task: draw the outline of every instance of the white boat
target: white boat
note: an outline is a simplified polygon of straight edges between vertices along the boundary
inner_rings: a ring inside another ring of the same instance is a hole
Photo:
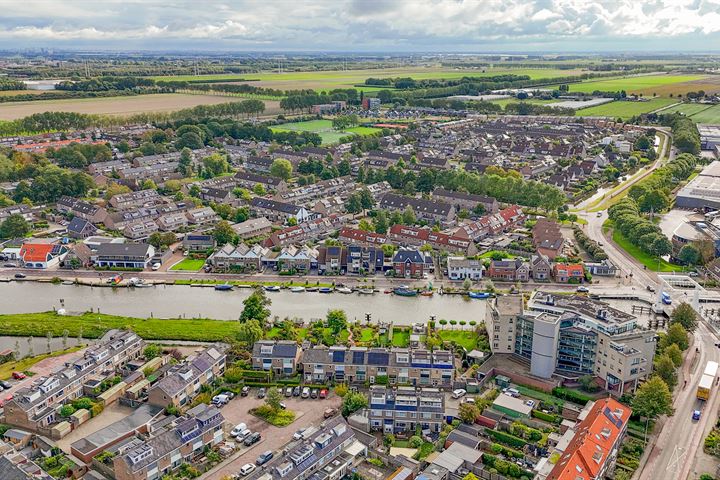
[[[360,289],[358,292],[361,294],[369,295],[375,293],[374,289],[370,288],[366,288],[364,289]]]
[[[276,285],[272,285],[270,286],[266,286],[264,287],[265,291],[271,292],[275,292],[280,291],[280,287]]]
[[[297,293],[305,292],[305,287],[300,286],[290,287],[290,292]]]
[[[62,285],[74,285],[74,282],[69,280],[66,280],[62,282]]]
[[[347,294],[348,294],[352,293],[352,289],[351,289],[347,287],[338,287],[340,288],[336,288],[336,291],[340,293]]]

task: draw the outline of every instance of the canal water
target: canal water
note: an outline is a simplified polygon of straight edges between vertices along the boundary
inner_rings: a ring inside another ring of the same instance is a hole
[[[228,320],[237,320],[243,307],[242,301],[250,295],[251,289],[236,289],[232,291],[217,291],[212,288],[201,288],[186,286],[156,286],[142,289],[96,287],[28,282],[0,283],[0,313],[23,313],[47,311],[62,308],[70,312],[99,311],[103,313],[137,317],[201,317]],[[382,321],[402,325],[428,321],[433,316],[437,319],[475,321],[479,323],[485,319],[486,301],[455,295],[435,295],[431,297],[401,297],[380,292],[373,295],[307,292],[295,293],[285,290],[277,292],[267,292],[267,296],[272,300],[271,313],[280,318],[300,318],[307,321],[325,317],[329,309],[341,309],[345,311],[350,321],[363,320],[368,312],[373,322]]]

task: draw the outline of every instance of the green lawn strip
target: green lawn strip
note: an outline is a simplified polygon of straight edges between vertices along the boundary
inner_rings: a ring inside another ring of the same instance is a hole
[[[453,341],[467,350],[470,351],[476,348],[478,344],[478,335],[472,330],[447,330],[443,329],[439,331],[439,335],[443,341]]]
[[[522,395],[530,397],[541,401],[548,404],[558,405],[556,406],[563,407],[564,401],[550,394],[526,387],[522,385],[516,385],[515,387]]]
[[[491,250],[479,255],[478,254],[478,258],[483,259],[491,258],[494,254],[502,254],[503,258],[507,258],[511,259],[516,258],[516,255],[511,254],[503,251],[497,250]]]
[[[187,258],[173,265],[170,269],[172,271],[197,271],[201,269],[205,264],[205,259],[189,259]]]
[[[659,259],[650,255],[631,243],[619,230],[613,229],[612,237],[613,241],[649,270],[659,272],[682,272],[684,267],[667,262],[663,259]]]
[[[366,327],[361,330],[361,334],[360,339],[355,339],[358,341],[365,342],[371,342],[374,336],[374,330],[371,328]]]
[[[43,354],[31,357],[24,358],[16,361],[7,362],[0,365],[0,379],[9,379],[14,371],[24,372],[31,368],[32,366],[45,359],[59,356],[77,351],[84,347],[81,346],[78,346],[55,352]]]
[[[176,285],[211,285],[224,284],[228,283],[235,286],[246,286],[250,287],[265,286],[271,286],[292,287],[296,286],[311,287],[332,287],[333,283],[294,281],[289,281],[285,282],[279,281],[269,281],[257,282],[253,281],[231,280],[201,279],[197,280],[193,279],[180,279],[173,282]]]
[[[396,329],[393,331],[392,346],[397,347],[405,347],[409,346],[410,334],[409,330],[398,330]]]
[[[82,333],[83,338],[98,338],[111,329],[132,329],[143,339],[161,340],[221,341],[236,334],[238,322],[207,319],[168,319],[150,318],[146,319],[131,317],[91,313],[74,316],[58,315],[54,311],[28,314],[10,314],[0,315],[0,330],[4,335],[44,337],[49,332],[55,336],[62,336],[65,329],[70,337],[77,337]]]

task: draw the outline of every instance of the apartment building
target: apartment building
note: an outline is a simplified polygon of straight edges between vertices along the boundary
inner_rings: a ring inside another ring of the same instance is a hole
[[[128,362],[141,356],[145,343],[133,331],[112,330],[107,332],[97,344],[85,350],[82,356],[69,364],[58,372],[45,376],[34,378],[30,386],[22,388],[15,392],[10,400],[6,400],[4,407],[5,422],[22,428],[47,434],[49,427],[60,420],[58,410],[63,404],[83,396],[83,385],[88,378],[98,376],[102,378],[112,375]]]
[[[634,391],[640,381],[648,377],[651,372],[656,343],[654,332],[639,327],[635,316],[616,309],[603,302],[580,296],[556,296],[539,291],[533,294],[524,310],[522,296],[508,296],[499,298],[488,310],[486,322],[493,352],[513,354],[529,361],[531,373],[542,378],[549,378],[556,373],[566,376],[576,376],[591,375],[597,378],[607,390],[621,395],[626,391]]]
[[[177,407],[187,405],[199,393],[201,386],[209,383],[215,378],[222,375],[225,371],[226,355],[217,347],[211,346],[195,356],[187,359],[182,363],[176,365],[167,372],[166,376],[157,382],[148,392],[148,404],[164,407],[171,405]]]
[[[282,340],[278,341],[266,340],[257,341],[253,346],[252,357],[252,369],[259,370],[271,371],[277,376],[292,376],[296,374],[298,365],[300,360],[301,350],[296,341]]]
[[[347,227],[341,229],[338,237],[340,241],[349,244],[356,244],[369,246],[376,245],[383,245],[389,241],[385,235]]]
[[[205,448],[215,446],[223,440],[224,417],[216,407],[201,403],[188,411],[185,415],[159,425],[157,429],[152,428],[148,438],[136,437],[121,446],[113,461],[113,468],[116,480],[134,480],[138,479],[157,480],[174,471],[183,463],[190,464],[195,459],[205,454]]]
[[[384,253],[381,248],[369,247],[365,247],[358,245],[352,245],[348,247],[342,246],[318,247],[318,271],[321,273],[373,274],[383,270],[384,262]]]
[[[155,254],[155,248],[149,244],[135,243],[101,243],[92,258],[96,265],[100,267],[108,267],[112,268],[116,267],[127,268],[146,268]]]
[[[454,357],[452,352],[444,350],[431,351],[420,349],[347,347],[335,346],[328,348],[317,346],[303,351],[301,361],[305,381],[313,383],[340,382],[374,384],[380,377],[390,385],[405,385],[450,388],[454,377]]]
[[[392,434],[410,432],[414,433],[418,427],[425,432],[439,433],[445,423],[445,394],[436,388],[390,387],[375,385],[370,388],[369,397],[369,420],[371,430]]]

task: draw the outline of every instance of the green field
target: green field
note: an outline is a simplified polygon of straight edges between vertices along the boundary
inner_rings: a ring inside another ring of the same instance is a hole
[[[697,123],[703,123],[716,124],[720,123],[720,105],[692,104],[684,104],[675,106],[663,111],[663,113],[668,113],[679,112],[689,117]]]
[[[655,98],[646,102],[616,101],[576,111],[576,116],[605,116],[615,118],[629,119],[633,116],[648,113],[676,102],[676,101],[670,98]]]
[[[569,84],[569,94],[576,92],[591,93],[596,90],[603,91],[612,91],[612,92],[624,90],[629,94],[642,94],[646,96],[653,96],[654,93],[660,96],[668,96],[672,93],[676,94],[694,90],[702,89],[701,85],[696,87],[685,83],[707,78],[707,76],[699,75],[640,75],[634,76],[620,77],[604,79],[590,80],[579,83],[575,83]]]
[[[504,109],[506,105],[510,103],[521,103],[538,104],[545,105],[558,102],[562,100],[554,99],[550,100],[534,99],[519,100],[516,98],[503,98],[505,99],[494,100],[490,102],[501,105]]]
[[[650,255],[643,251],[638,247],[634,245],[618,230],[614,228],[612,235],[613,241],[642,264],[649,270],[659,272],[680,272],[684,270],[683,266],[676,265]]]
[[[338,143],[341,138],[354,134],[361,135],[369,135],[382,130],[378,128],[358,126],[339,131],[333,129],[331,120],[313,120],[310,121],[291,123],[270,127],[272,131],[287,131],[310,132],[318,133],[321,137],[324,145]]]
[[[172,271],[198,271],[203,267],[205,263],[205,259],[191,259],[187,258],[173,265],[170,269]]]

